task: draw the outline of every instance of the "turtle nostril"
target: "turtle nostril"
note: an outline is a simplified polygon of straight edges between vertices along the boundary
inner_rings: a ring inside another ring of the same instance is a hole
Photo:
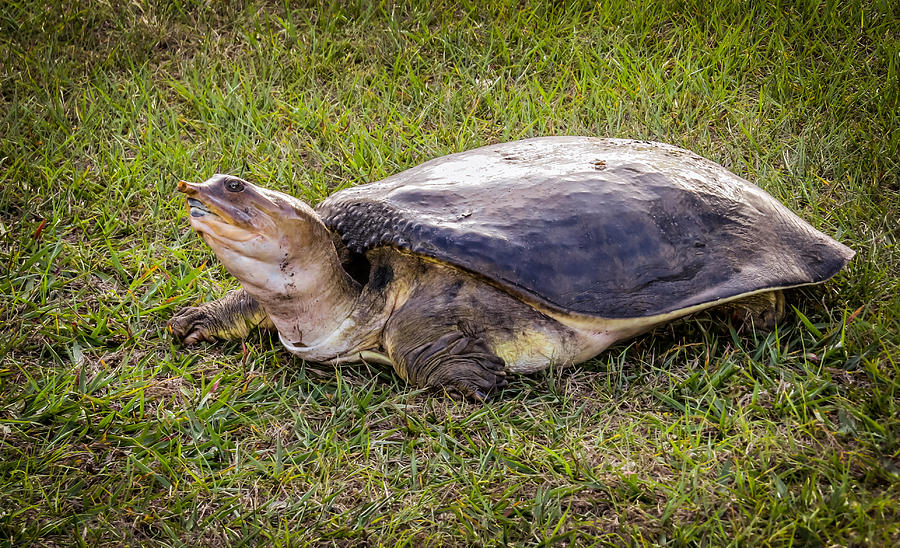
[[[198,191],[195,184],[183,180],[179,180],[177,184],[177,190],[180,192],[185,193],[189,195],[193,195]]]

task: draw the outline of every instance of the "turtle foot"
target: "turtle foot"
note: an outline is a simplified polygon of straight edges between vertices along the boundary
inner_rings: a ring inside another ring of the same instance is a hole
[[[184,345],[191,345],[198,342],[204,341],[213,342],[216,338],[214,334],[216,322],[212,318],[204,307],[191,307],[182,308],[167,323],[168,330]]]
[[[493,394],[501,390],[507,384],[504,361],[493,353],[480,338],[471,337],[458,332],[454,332],[445,335],[433,342],[421,345],[405,355],[404,360],[409,380],[416,386],[429,386],[443,390],[451,396],[479,401],[485,401]]]
[[[264,310],[244,290],[237,290],[227,293],[223,298],[200,305],[182,308],[170,319],[167,325],[169,331],[186,346],[201,341],[213,342],[217,339],[228,340],[238,340],[247,337],[251,329],[258,327],[266,329],[274,327]]]
[[[773,331],[778,323],[786,317],[786,304],[783,291],[775,290],[740,299],[726,306],[731,311],[731,318],[741,326],[765,332]]]

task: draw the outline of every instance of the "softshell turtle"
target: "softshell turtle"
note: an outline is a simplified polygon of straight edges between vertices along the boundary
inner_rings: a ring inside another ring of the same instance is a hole
[[[812,227],[758,187],[691,151],[656,142],[576,137],[545,137],[494,145],[438,158],[383,180],[337,192],[313,209],[301,200],[227,175],[216,175],[202,184],[178,183],[190,207],[190,223],[243,286],[216,301],[180,310],[168,324],[182,341],[244,338],[253,326],[276,329],[284,347],[307,361],[334,363],[361,360],[389,364],[410,384],[481,399],[506,384],[506,372],[530,373],[554,363],[569,364],[588,360],[614,343],[674,319],[714,306],[729,305],[748,310],[751,320],[769,325],[784,314],[782,289],[823,282],[838,272],[855,253]]]

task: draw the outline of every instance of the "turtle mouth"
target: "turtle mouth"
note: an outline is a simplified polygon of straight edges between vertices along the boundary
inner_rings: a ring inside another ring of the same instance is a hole
[[[214,215],[210,209],[202,202],[194,198],[187,198],[187,202],[190,208],[190,216],[197,218],[203,217],[209,215]]]
[[[228,209],[222,210],[215,206],[209,205],[193,197],[188,197],[186,201],[189,208],[191,226],[206,243],[212,246],[214,242],[219,244],[231,246],[261,237],[260,233],[251,226],[244,226],[233,218]]]

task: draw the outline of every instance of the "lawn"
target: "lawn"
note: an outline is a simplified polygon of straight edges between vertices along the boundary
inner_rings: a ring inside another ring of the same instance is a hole
[[[61,1],[11,0],[0,9],[0,544],[45,546],[392,545],[416,546],[539,545],[900,545],[900,2],[621,1],[580,3],[536,1],[386,3]],[[338,368],[303,362],[281,349],[276,338],[257,333],[242,343],[179,347],[164,326],[178,308],[216,298],[237,285],[191,229],[176,183],[224,171],[317,202],[338,189],[374,181],[440,155],[518,138],[564,134],[652,139],[689,148],[754,181],[819,229],[856,250],[852,264],[826,284],[789,293],[793,313],[771,334],[736,329],[712,315],[699,315],[614,347],[586,364],[513,379],[501,396],[485,404],[455,401],[413,389],[384,368],[359,364]]]

